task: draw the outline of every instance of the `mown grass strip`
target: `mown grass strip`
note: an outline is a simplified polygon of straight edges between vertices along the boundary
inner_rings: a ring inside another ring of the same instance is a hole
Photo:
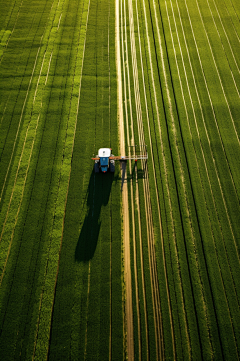
[[[121,277],[121,251],[119,215],[119,186],[116,174],[116,181],[107,175],[93,173],[93,165],[89,158],[100,147],[104,146],[102,142],[108,143],[114,149],[117,145],[116,102],[116,83],[112,79],[109,88],[108,59],[107,47],[102,47],[106,42],[108,29],[101,19],[108,13],[108,4],[91,2],[89,13],[88,25],[79,110],[68,195],[59,270],[53,314],[49,359],[55,359],[60,351],[64,357],[76,357],[86,359],[93,357],[108,358],[110,351],[112,359],[116,359],[123,352],[121,340],[122,336]],[[113,45],[109,58],[110,72],[115,75],[114,39],[110,37],[109,42]],[[112,320],[111,331],[112,341],[109,345],[110,318]],[[109,22],[110,29],[114,29],[114,18]],[[111,299],[112,305],[110,310],[110,282],[112,282],[111,288],[112,294]],[[114,3],[110,2],[110,11],[114,13]],[[112,268],[110,281],[110,256]],[[72,324],[71,333],[68,332],[70,323]],[[96,29],[101,29],[99,34]]]

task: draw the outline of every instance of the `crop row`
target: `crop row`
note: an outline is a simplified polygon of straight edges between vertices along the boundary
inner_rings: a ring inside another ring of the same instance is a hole
[[[217,165],[218,157],[220,156],[219,147],[221,141],[217,136],[222,133],[221,124],[217,116],[217,112],[215,113],[219,128],[219,132],[215,133],[214,140],[209,134],[214,128],[212,123],[205,126],[204,122],[209,122],[209,117],[204,112],[205,104],[201,102],[200,97],[199,102],[200,108],[203,112],[199,118],[196,117],[194,127],[191,123],[191,117],[189,117],[189,125],[187,130],[184,125],[188,124],[182,120],[182,132],[185,144],[189,144],[189,147],[185,146],[187,155],[190,172],[195,162],[195,169],[198,169],[198,174],[192,169],[191,177],[198,211],[198,216],[207,266],[215,311],[217,315],[218,332],[222,333],[226,331],[221,328],[222,320],[221,322],[222,315],[225,311],[225,322],[227,318],[229,321],[228,335],[234,335],[233,338],[238,338],[237,333],[237,324],[234,325],[239,316],[235,311],[238,303],[238,298],[235,290],[239,271],[238,250],[235,243],[237,234],[234,229],[238,222],[237,218],[235,218],[238,207],[238,198],[235,192],[230,172],[228,168],[224,167],[224,155],[221,160]],[[201,133],[204,129],[209,140],[207,145],[218,144],[218,152],[214,152],[214,147],[209,153],[209,149],[201,138]],[[216,284],[223,289],[226,299],[218,309],[218,300],[221,294],[217,295]],[[209,239],[210,230],[206,235],[207,218],[211,225],[212,244],[211,261],[208,257],[210,244]],[[190,100],[186,99],[186,109],[192,100],[191,95],[194,92],[189,82],[189,88]],[[193,139],[199,141],[197,149],[197,142],[190,144],[191,130],[193,135],[194,130],[198,132]],[[197,86],[194,90],[201,95],[201,87],[197,82]],[[214,110],[217,106],[212,96],[211,100]],[[199,60],[207,56],[207,51],[200,55]],[[202,188],[203,194],[199,194],[199,184],[202,184]],[[217,351],[219,346],[213,343],[212,347]],[[191,70],[186,68],[186,73],[188,77]],[[205,204],[207,209],[203,212],[202,204]],[[206,76],[205,86],[208,86],[209,82]],[[209,166],[216,160],[217,166]],[[234,344],[237,349],[237,344],[233,343],[233,354],[235,351]],[[187,90],[182,89],[182,94],[187,94]],[[227,180],[228,187],[224,189],[224,184]],[[177,31],[181,44],[181,33]],[[177,69],[172,65],[172,73]],[[215,263],[213,259],[214,252],[216,254]],[[216,323],[213,317],[212,326]],[[232,121],[228,121],[229,129]],[[230,336],[227,343],[232,342]],[[198,77],[193,71],[192,76]],[[220,86],[214,89],[220,91]],[[196,31],[195,35],[197,39],[198,34]],[[199,121],[202,117],[203,124]],[[204,62],[198,67],[204,66]],[[204,75],[208,71],[204,69]],[[228,106],[226,103],[225,107],[227,110]],[[215,174],[211,172],[214,168]],[[222,353],[228,352],[224,349]],[[234,318],[233,323],[230,317]],[[210,90],[208,95],[211,96]],[[193,156],[195,152],[195,160]],[[211,155],[212,159],[208,156]]]
[[[98,148],[105,146],[113,148],[114,153],[118,151],[115,66],[115,39],[114,35],[115,21],[115,5],[113,1],[91,1],[89,11],[88,23],[79,109],[72,163],[72,168],[67,201],[61,252],[53,313],[49,359],[56,359],[60,353],[62,358],[85,359],[118,359],[123,352],[123,311],[122,307],[121,254],[120,187],[119,168],[115,171],[115,176],[108,174],[95,174],[90,157],[97,152]]]
[[[63,8],[65,2],[56,2],[52,8],[42,41],[43,48],[39,53],[40,60],[34,67],[33,87],[29,89],[28,100],[18,143],[17,154],[13,159],[12,170],[6,193],[10,191],[9,203],[5,202],[2,206],[7,208],[7,212],[2,212],[5,218],[1,236],[2,273],[1,332],[1,348],[5,359],[12,359],[13,355],[29,358],[35,354],[36,358],[43,358],[47,351],[49,340],[49,329],[57,268],[65,198],[71,161],[72,146],[74,139],[74,127],[76,120],[76,110],[80,84],[81,68],[85,34],[86,30],[87,6],[82,3],[76,8],[75,4],[66,3],[67,9]],[[59,27],[61,19],[64,27]],[[65,9],[65,14],[60,14]],[[67,76],[63,77],[63,71]]]
[[[172,352],[176,352],[177,358],[194,357],[208,359],[213,353],[217,358],[234,356],[238,348],[238,294],[239,264],[237,227],[239,214],[238,185],[236,174],[238,159],[232,160],[230,138],[238,148],[237,113],[234,112],[232,104],[238,102],[237,98],[233,98],[237,92],[237,79],[238,55],[230,31],[220,18],[216,21],[221,28],[215,35],[207,29],[206,20],[202,18],[203,30],[191,30],[191,18],[194,28],[201,25],[201,1],[198,6],[170,1],[161,4],[154,1],[144,2],[140,4],[135,3],[135,27],[140,18],[141,46],[136,43],[138,58],[138,75],[140,82],[141,104],[145,138],[148,148],[152,155],[149,160],[149,177],[157,253],[159,258],[158,265],[165,352],[166,357],[172,357]],[[233,76],[230,85],[226,86],[222,77],[224,70],[230,71]],[[224,108],[225,127],[216,108],[221,103]],[[221,36],[225,37],[220,48],[213,40]],[[212,92],[224,94],[220,103]],[[197,42],[201,43],[201,56],[196,47]],[[219,64],[222,57],[222,50],[227,60]],[[204,33],[205,28],[205,47],[200,34]],[[167,280],[164,268],[165,259],[167,267]],[[143,190],[140,194],[140,206],[144,200],[142,198]],[[166,295],[169,289],[171,306]],[[219,80],[214,81],[209,78],[210,74]],[[130,86],[133,94],[134,84],[132,79]],[[133,119],[137,118],[133,105]],[[220,303],[220,292],[225,296]],[[137,349],[137,335],[135,335],[135,348]],[[159,206],[162,219],[159,223]],[[171,319],[173,320],[174,340],[172,330]],[[134,134],[138,134],[136,122]],[[216,5],[211,3],[218,15]],[[229,134],[224,132],[227,124]],[[211,46],[210,51],[205,51],[207,46]],[[201,79],[201,68],[205,78]],[[226,346],[232,342],[231,350]],[[161,241],[161,228],[164,236]],[[144,71],[140,72],[142,63]]]
[[[1,107],[1,149],[0,154],[2,166],[5,171],[1,172],[0,185],[1,193],[0,197],[2,202],[4,195],[5,184],[8,180],[8,176],[11,164],[18,140],[19,135],[22,127],[22,119],[28,97],[29,90],[32,85],[33,77],[33,73],[39,54],[39,48],[42,44],[41,38],[47,29],[48,13],[51,7],[50,2],[42,2],[40,8],[40,14],[28,15],[27,20],[25,16],[27,4],[22,7],[22,12],[16,14],[17,20],[14,30],[10,28],[12,32],[7,47],[1,60]],[[29,12],[34,14],[34,8],[29,7]],[[5,32],[9,31],[8,27]]]

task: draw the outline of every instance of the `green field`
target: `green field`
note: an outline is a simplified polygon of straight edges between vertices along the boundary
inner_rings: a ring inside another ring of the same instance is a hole
[[[5,360],[181,360],[240,360],[240,70],[240,6],[236,0],[119,0],[119,9],[115,0],[0,0],[0,359]],[[131,145],[147,144],[148,161],[127,162],[131,275],[126,275],[123,230],[121,168],[117,162],[115,173],[95,174],[91,157],[102,147],[111,147],[114,154],[119,155],[119,108],[123,109],[126,154],[135,153]],[[123,104],[119,101],[116,55],[118,45],[120,50]],[[126,289],[129,276],[132,287],[132,321],[127,310]],[[133,321],[133,336],[127,337],[127,325]],[[116,36],[117,17],[119,21],[119,45]]]

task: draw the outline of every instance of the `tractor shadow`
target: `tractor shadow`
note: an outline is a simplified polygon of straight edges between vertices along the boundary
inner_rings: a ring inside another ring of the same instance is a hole
[[[77,244],[75,251],[75,262],[87,262],[93,258],[96,249],[100,231],[101,225],[100,216],[102,207],[108,204],[112,186],[112,182],[120,178],[118,176],[114,177],[114,174],[108,173],[105,174],[101,173],[96,174],[93,170],[90,177],[87,193],[87,205],[88,211],[83,224]]]
[[[93,169],[91,174],[84,204],[87,203],[87,214],[84,220],[75,251],[75,262],[87,262],[93,258],[97,245],[101,225],[100,216],[102,207],[108,204],[113,182],[117,182],[121,181],[121,191],[124,182],[128,182],[133,176],[134,178],[136,169],[134,164],[131,176],[127,171],[127,162],[121,162],[120,166],[122,171],[121,174],[117,174],[115,175],[111,173],[95,173]],[[144,170],[137,169],[138,179],[144,178]]]

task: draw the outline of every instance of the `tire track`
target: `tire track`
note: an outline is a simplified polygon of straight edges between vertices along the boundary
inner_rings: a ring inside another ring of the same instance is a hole
[[[155,328],[156,358],[162,360],[164,357],[164,349],[163,336],[162,321],[161,308],[158,279],[154,240],[154,232],[150,194],[147,164],[143,161],[141,161],[145,176],[143,180],[144,188],[144,193],[147,227],[149,256],[150,272],[152,295],[154,318]],[[136,106],[138,130],[139,144],[145,144],[145,140],[143,126],[142,113],[140,95],[136,50],[135,38],[134,23],[133,13],[132,0],[129,0],[129,14],[130,30],[131,50],[133,71],[134,89],[134,93]]]
[[[161,244],[163,259],[164,272],[166,284],[166,289],[168,302],[169,316],[170,318],[171,332],[173,347],[173,358],[176,359],[176,353],[174,335],[171,304],[170,298],[168,281],[166,265],[165,253],[163,239],[163,234],[161,216],[160,207],[160,203],[156,178],[156,172],[154,159],[153,154],[153,148],[151,136],[149,116],[148,109],[146,91],[145,79],[144,75],[141,44],[139,25],[139,23],[137,1],[136,2],[136,9],[137,21],[138,35],[140,54],[141,67],[143,83],[144,97],[148,130],[150,145],[151,156],[153,169],[154,181],[155,186],[157,203],[159,219],[159,223],[161,239]]]
[[[111,218],[110,227],[110,251],[109,249],[110,255],[110,273],[109,278],[110,292],[109,290],[110,297],[110,301],[109,312],[110,317],[109,338],[109,361],[113,360],[112,359],[112,238],[112,227],[113,229],[112,220],[113,220],[112,213],[112,194],[110,194],[110,220]],[[108,0],[108,71],[109,93],[109,100],[108,98],[109,106],[109,115],[108,113],[109,121],[109,132],[110,148],[111,146],[111,77],[110,56],[110,0]]]
[[[127,178],[125,166],[123,162],[122,167],[122,176],[124,177],[122,187],[122,201],[123,223],[123,238],[124,264],[124,276],[126,291],[126,303],[125,308],[126,316],[127,338],[127,354],[129,360],[133,360],[134,356],[133,320],[132,299],[131,271],[130,260],[130,250],[129,227],[128,199]],[[120,139],[120,154],[124,156],[125,154],[124,120],[123,117],[122,80],[121,59],[120,42],[120,38],[119,5],[119,0],[116,0],[116,31],[115,35],[116,53],[117,82],[118,106],[119,137]]]
[[[168,178],[169,178],[167,166],[165,157],[165,153],[163,143],[162,133],[160,123],[160,118],[157,99],[156,88],[152,63],[151,49],[148,28],[148,24],[146,12],[146,8],[145,1],[143,1],[143,5],[145,25],[146,30],[147,44],[149,62],[151,74],[151,79],[153,87],[154,97],[155,109],[156,107],[157,122],[160,140],[161,151],[163,162],[165,176],[166,180],[165,182],[167,190],[169,206],[170,210],[171,221],[172,231],[172,235],[174,243],[175,257],[177,263],[178,275],[178,280],[180,287],[180,291],[182,308],[184,320],[185,328],[185,336],[187,341],[188,353],[190,359],[191,357],[191,348],[189,331],[184,298],[185,300],[181,275],[179,259],[178,252],[177,244],[175,227],[174,223],[172,205],[170,193],[169,184]]]
[[[121,26],[122,34],[122,48],[123,70],[124,97],[125,111],[125,117],[127,137],[127,146],[134,145],[134,131],[133,127],[132,104],[131,98],[130,79],[130,73],[128,61],[129,57],[128,46],[127,29],[126,18],[127,20],[126,9],[126,1],[124,0],[124,12],[122,9],[122,5],[123,1],[121,1],[121,18],[122,22]],[[136,248],[136,240],[135,217],[135,211],[134,213],[135,206],[134,199],[133,182],[131,165],[131,161],[128,162],[130,178],[131,207],[132,215],[132,226],[133,248],[134,267],[135,287],[135,291],[136,295],[135,298],[137,313],[138,335],[138,359],[141,360],[142,358],[141,335],[140,313],[138,279],[137,261]],[[128,105],[130,110],[130,125],[129,127],[128,112]],[[137,204],[137,209],[138,215],[140,218],[140,213],[139,204]],[[139,233],[141,238],[141,223],[139,223]],[[144,308],[145,321],[146,319],[146,308]],[[131,141],[130,139],[129,130],[131,130]],[[146,303],[144,299],[144,306],[146,306]],[[126,60],[125,57],[125,52],[126,54]]]

